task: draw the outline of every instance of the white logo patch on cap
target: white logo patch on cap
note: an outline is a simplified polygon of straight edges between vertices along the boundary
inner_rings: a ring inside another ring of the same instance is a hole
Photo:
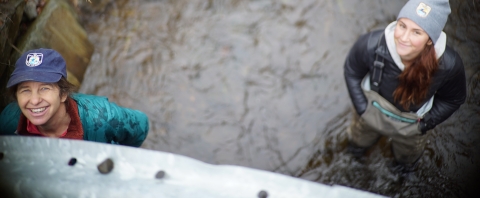
[[[416,13],[421,17],[426,17],[429,13],[431,11],[431,7],[427,5],[424,3],[420,3],[416,10]]]
[[[29,53],[27,56],[26,61],[26,65],[30,67],[35,67],[41,64],[43,60],[43,54],[41,53]]]

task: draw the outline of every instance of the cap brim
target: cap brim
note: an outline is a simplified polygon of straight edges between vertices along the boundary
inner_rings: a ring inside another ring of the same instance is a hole
[[[22,72],[22,74],[16,74],[11,76],[7,84],[7,88],[9,88],[13,86],[22,82],[31,81],[49,83],[53,83],[57,82],[61,79],[62,75],[60,74],[48,72],[41,72],[35,71],[37,72]]]

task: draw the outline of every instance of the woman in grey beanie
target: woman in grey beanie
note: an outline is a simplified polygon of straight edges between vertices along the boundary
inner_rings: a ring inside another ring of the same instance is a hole
[[[391,148],[397,165],[406,171],[411,171],[415,166],[418,159],[422,156],[429,131],[452,115],[464,102],[466,97],[466,86],[465,73],[462,61],[458,53],[446,45],[446,34],[442,31],[450,13],[450,8],[448,0],[409,0],[398,14],[397,20],[388,25],[384,30],[374,31],[361,36],[351,49],[346,59],[344,67],[344,75],[346,83],[355,111],[351,124],[347,131],[350,143],[349,150],[357,157],[361,157],[382,135],[391,138]]]

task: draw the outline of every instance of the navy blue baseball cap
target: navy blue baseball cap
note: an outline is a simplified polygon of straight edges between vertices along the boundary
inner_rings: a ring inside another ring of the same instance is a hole
[[[15,69],[11,75],[9,80],[7,84],[7,89],[19,83],[27,81],[32,81],[49,83],[53,83],[57,82],[63,77],[67,78],[66,63],[62,56],[55,50],[49,49],[39,48],[41,49],[30,50],[24,53],[17,61],[15,65]]]

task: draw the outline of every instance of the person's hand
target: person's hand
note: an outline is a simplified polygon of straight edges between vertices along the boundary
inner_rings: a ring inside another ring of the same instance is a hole
[[[358,115],[358,116],[362,116],[362,114],[366,111],[368,104],[366,103],[363,105],[359,105],[361,106],[357,108],[356,111]]]
[[[421,135],[425,135],[428,130],[427,125],[424,121],[425,120],[421,119],[418,124],[418,129],[421,133]]]

